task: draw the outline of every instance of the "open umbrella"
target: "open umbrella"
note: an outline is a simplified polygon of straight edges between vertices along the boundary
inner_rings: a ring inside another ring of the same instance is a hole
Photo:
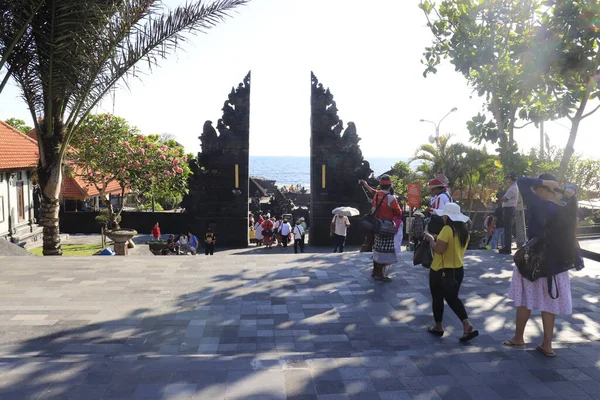
[[[360,213],[356,208],[348,207],[339,207],[332,210],[332,214],[336,215],[349,216],[347,217],[356,216],[360,214]]]

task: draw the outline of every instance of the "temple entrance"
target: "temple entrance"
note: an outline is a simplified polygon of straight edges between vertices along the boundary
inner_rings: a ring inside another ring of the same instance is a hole
[[[220,246],[229,247],[247,247],[250,241],[250,215],[286,216],[295,221],[303,217],[309,228],[308,236],[310,244],[317,246],[330,246],[329,230],[333,209],[340,206],[349,206],[359,209],[362,214],[369,212],[370,206],[358,182],[359,179],[368,179],[371,172],[369,163],[363,159],[355,124],[351,121],[344,127],[331,92],[320,83],[315,75],[311,72],[311,126],[310,157],[310,187],[305,187],[294,182],[285,187],[279,187],[268,177],[250,177],[249,172],[249,133],[251,73],[249,72],[242,82],[231,91],[222,109],[223,113],[215,128],[210,120],[204,123],[201,137],[201,151],[196,162],[192,167],[193,174],[189,181],[189,194],[184,198],[183,205],[189,217],[189,229],[202,234],[209,228],[215,232]],[[350,229],[346,244],[353,245],[363,244],[363,236],[359,229]],[[359,221],[357,217],[352,225],[359,227]]]

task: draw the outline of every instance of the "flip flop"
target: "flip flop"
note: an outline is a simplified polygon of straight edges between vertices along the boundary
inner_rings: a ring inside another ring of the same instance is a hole
[[[428,330],[428,332],[436,336],[441,337],[444,335],[444,331],[437,330],[432,327],[429,327]]]
[[[477,337],[479,334],[478,330],[472,330],[471,332],[463,334],[459,339],[460,342],[466,342],[471,340]]]
[[[525,347],[525,344],[517,344],[513,342],[510,340],[506,340],[502,342],[503,345],[512,348],[521,349]]]
[[[557,354],[553,351],[549,352],[545,351],[542,347],[538,345],[536,348],[537,352],[538,351],[544,355],[548,357],[555,357],[556,355]]]

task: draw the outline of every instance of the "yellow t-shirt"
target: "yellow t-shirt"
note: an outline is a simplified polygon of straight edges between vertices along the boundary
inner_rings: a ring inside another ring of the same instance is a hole
[[[467,240],[467,244],[465,247],[461,247],[460,241],[458,235],[454,236],[451,227],[445,225],[436,239],[449,243],[444,253],[442,254],[435,253],[431,268],[432,270],[437,271],[443,268],[459,268],[463,266],[463,259],[469,240]]]

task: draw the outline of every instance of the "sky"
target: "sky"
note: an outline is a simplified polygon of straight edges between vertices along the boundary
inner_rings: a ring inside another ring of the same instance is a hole
[[[129,87],[116,90],[114,96],[106,98],[95,111],[99,113],[108,112],[124,117],[144,133],[170,133],[192,153],[200,150],[199,136],[205,120],[217,121],[221,117],[223,104],[232,87],[237,86],[248,71],[252,70],[250,155],[301,156],[310,155],[310,72],[314,71],[319,80],[333,92],[342,121],[356,123],[363,153],[368,157],[408,157],[436,131],[433,124],[421,123],[420,119],[438,121],[454,107],[458,108],[441,123],[440,134],[452,133],[456,142],[469,142],[466,122],[482,110],[482,100],[468,87],[464,78],[447,61],[434,76],[423,77],[422,53],[432,38],[417,0],[381,0],[374,2],[355,0],[251,0],[247,6],[239,8],[233,17],[204,34],[193,36],[157,68],[137,79],[130,80]],[[600,116],[599,112],[581,122],[575,151],[598,159]],[[0,95],[0,119],[20,118],[31,124],[31,117],[15,85],[11,85]],[[546,123],[546,130],[552,144],[562,147],[567,142],[569,121]],[[539,131],[532,126],[516,131],[515,138],[521,150],[539,146]],[[184,0],[164,0],[166,6],[175,7]]]

